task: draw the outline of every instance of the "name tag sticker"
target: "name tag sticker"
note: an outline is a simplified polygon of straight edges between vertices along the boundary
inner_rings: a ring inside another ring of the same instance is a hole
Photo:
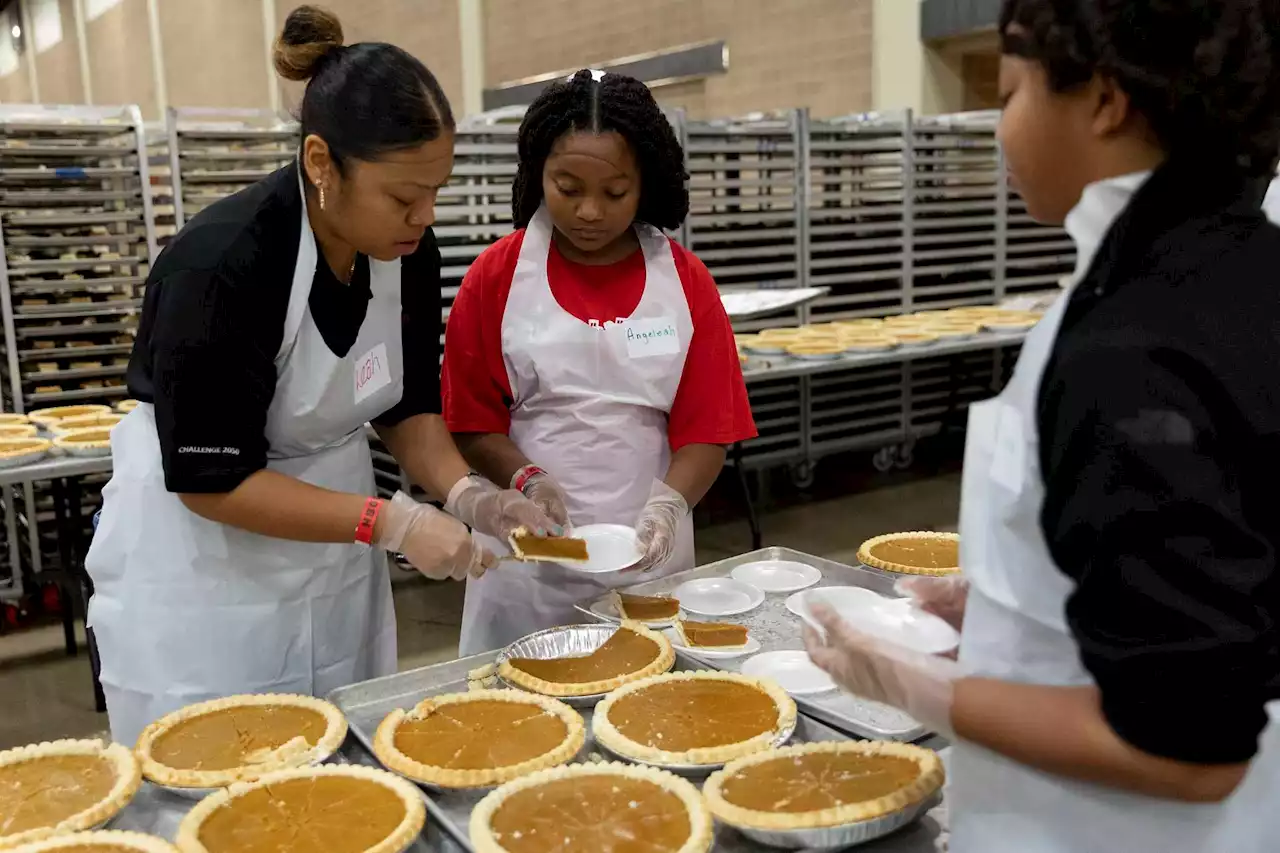
[[[389,361],[385,344],[379,343],[356,361],[354,371],[354,401],[358,404],[373,394],[389,385],[392,381]]]
[[[679,333],[673,317],[658,317],[649,319],[634,319],[626,321],[623,325],[623,333],[627,347],[628,356],[633,359],[660,356],[678,355],[680,351]]]

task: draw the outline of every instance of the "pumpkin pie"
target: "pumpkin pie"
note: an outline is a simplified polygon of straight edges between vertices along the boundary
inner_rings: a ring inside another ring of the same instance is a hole
[[[487,795],[471,813],[469,836],[476,853],[551,853],[561,851],[590,851],[594,853],[625,853],[642,849],[648,853],[707,853],[713,844],[713,821],[700,794],[691,783],[665,771],[616,763],[591,763],[548,769],[508,783]]]
[[[122,414],[109,412],[70,417],[61,419],[50,426],[51,431],[56,435],[60,435],[69,431],[95,427],[101,427],[109,429],[117,424],[124,418]]]
[[[103,426],[94,426],[85,428],[71,429],[61,432],[52,440],[55,446],[74,455],[95,455],[109,452],[111,447],[110,436],[111,428]],[[57,429],[61,421],[52,424],[51,428]]]
[[[713,816],[732,826],[751,829],[782,830],[827,828],[869,820],[901,810],[931,797],[944,783],[944,765],[933,751],[908,744],[870,741],[829,741],[803,744],[737,759],[709,777],[702,790]]]
[[[514,690],[479,690],[471,692],[427,697],[409,711],[396,709],[378,726],[372,749],[384,766],[414,780],[447,788],[473,788],[500,784],[537,770],[569,762],[585,743],[585,727],[581,716],[567,705],[551,698]]]
[[[0,424],[7,425],[23,425],[31,423],[26,415],[15,413],[0,413]]]
[[[92,739],[54,741],[0,752],[0,850],[54,836],[93,828],[113,818],[132,800],[142,782],[138,762],[128,748]]]
[[[49,451],[53,443],[47,439],[35,437],[16,437],[14,438],[0,438],[0,461],[7,460],[18,460],[28,457],[37,457]]]
[[[668,671],[674,663],[674,652],[668,639],[636,622],[623,622],[602,646],[586,656],[547,659],[507,658],[499,665],[499,675],[507,682],[531,691],[551,696],[586,696],[608,692],[624,684]]]
[[[28,416],[31,422],[47,427],[65,418],[88,415],[98,413],[108,413],[112,410],[108,406],[95,404],[84,404],[40,409],[30,412]]]
[[[135,832],[109,831],[97,831],[71,834],[48,839],[18,848],[11,853],[178,853],[177,848],[160,838]]]
[[[514,558],[523,561],[546,561],[564,563],[586,563],[589,558],[586,540],[568,537],[541,537],[534,535],[527,527],[519,527],[512,531],[508,538]]]
[[[613,601],[615,609],[621,618],[647,622],[665,622],[676,618],[680,613],[679,600],[668,596],[650,596],[613,592]]]
[[[929,532],[907,532],[884,535],[868,540],[861,545],[857,554],[859,560],[865,565],[887,571],[908,574],[931,575],[943,575],[959,573],[959,535],[951,533]]]
[[[922,346],[934,343],[939,340],[939,335],[926,327],[922,326],[917,328],[900,327],[892,329],[889,333],[898,343],[904,346]]]
[[[205,798],[181,821],[175,842],[182,853],[242,853],[246,851],[268,851],[282,853],[401,853],[414,843],[425,823],[425,808],[420,790],[393,774],[367,767],[348,765],[327,765],[278,771],[250,783],[237,783]]]
[[[598,743],[624,758],[670,765],[706,765],[719,763],[773,747],[791,735],[797,720],[796,705],[789,695],[773,682],[727,672],[699,671],[664,674],[627,685],[608,695],[595,709],[592,729]]]
[[[140,403],[140,401],[133,399],[127,399],[117,403],[115,407],[117,411],[123,414],[126,414],[133,411]]]
[[[347,722],[333,704],[307,696],[275,694],[237,696],[195,704],[170,714],[149,725],[140,735],[136,750],[145,776],[155,783],[178,788],[214,788],[240,781],[250,781],[277,770],[320,762],[340,749],[347,732]]]
[[[678,620],[673,624],[682,647],[689,648],[701,648],[727,650],[746,647],[750,638],[746,626],[731,623]]]
[[[28,423],[4,423],[0,422],[0,438],[26,438],[35,437],[38,432],[38,426]]]

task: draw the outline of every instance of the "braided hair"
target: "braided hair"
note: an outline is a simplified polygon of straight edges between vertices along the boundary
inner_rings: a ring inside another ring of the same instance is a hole
[[[549,85],[529,107],[519,129],[517,142],[519,162],[512,195],[513,220],[516,228],[526,227],[543,201],[542,170],[555,142],[568,132],[585,131],[596,133],[618,132],[636,157],[641,177],[641,191],[636,220],[667,230],[678,228],[690,211],[683,151],[674,131],[647,86],[635,78],[607,72],[597,81],[590,70],[581,70],[570,79]]]

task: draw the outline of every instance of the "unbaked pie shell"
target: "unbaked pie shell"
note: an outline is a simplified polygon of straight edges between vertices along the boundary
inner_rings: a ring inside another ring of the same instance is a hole
[[[457,693],[428,697],[408,712],[398,708],[385,718],[376,731],[373,746],[374,754],[387,768],[417,781],[449,788],[474,788],[498,785],[538,770],[563,764],[569,761],[579,752],[585,741],[585,725],[581,716],[572,708],[556,699],[522,691],[478,689],[467,693]],[[442,706],[466,704],[481,701],[493,701],[536,706],[560,719],[566,726],[566,737],[550,751],[518,764],[479,769],[455,769],[422,763],[404,754],[395,744],[395,736],[403,722],[421,719],[429,711]]]
[[[924,800],[941,788],[946,776],[942,762],[934,751],[908,744],[878,741],[845,741],[841,740],[800,744],[742,758],[729,763],[706,780],[703,791],[708,807],[716,818],[732,826],[766,830],[796,830],[838,826],[869,820],[896,812]],[[739,806],[724,799],[722,789],[726,780],[744,768],[782,758],[824,752],[855,753],[866,755],[881,755],[912,760],[919,767],[919,774],[914,781],[886,796],[809,812],[767,812]]]
[[[77,853],[92,847],[96,849],[106,848],[115,853],[179,853],[178,849],[168,842],[157,837],[134,832],[112,831],[96,831],[77,833],[51,838],[15,849],[10,853]]]
[[[626,684],[668,671],[675,662],[675,652],[670,642],[663,634],[651,630],[640,623],[632,621],[623,621],[617,630],[629,630],[654,642],[658,649],[653,661],[636,671],[597,681],[576,683],[546,681],[514,667],[509,660],[503,660],[498,671],[501,678],[507,682],[536,693],[556,697],[589,696],[608,692]]]
[[[912,531],[881,535],[865,541],[858,549],[857,557],[863,564],[882,570],[896,573],[935,576],[955,575],[961,572],[960,567],[934,569],[926,567],[911,566],[884,560],[874,556],[870,551],[875,547],[886,542],[910,539],[942,539],[959,541],[959,534],[933,531]]]
[[[321,762],[336,752],[345,740],[348,728],[347,721],[337,707],[328,702],[308,696],[287,694],[236,695],[235,696],[194,704],[178,710],[150,724],[140,735],[136,749],[145,777],[161,785],[184,788],[214,788],[254,780],[276,771]],[[321,714],[326,722],[326,731],[314,746],[296,742],[300,737],[277,748],[254,763],[221,770],[203,771],[170,767],[153,757],[152,751],[157,739],[184,721],[221,711],[250,706],[274,706],[303,708]]]

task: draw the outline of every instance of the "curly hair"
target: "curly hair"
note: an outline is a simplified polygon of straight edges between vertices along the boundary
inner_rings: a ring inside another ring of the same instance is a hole
[[[683,151],[674,131],[647,86],[635,78],[607,72],[597,81],[591,71],[581,70],[567,81],[558,82],[545,89],[527,110],[518,132],[518,168],[513,187],[512,209],[515,228],[526,227],[543,201],[542,173],[554,143],[565,133],[576,131],[617,132],[627,142],[637,160],[641,177],[641,191],[636,220],[669,230],[679,227],[689,212],[689,198]]]
[[[1052,90],[1067,93],[1099,75],[1112,79],[1129,97],[1169,156],[1227,158],[1253,176],[1273,173],[1280,149],[1280,0],[1004,0],[999,22],[1003,53],[1034,61],[1044,67]]]

